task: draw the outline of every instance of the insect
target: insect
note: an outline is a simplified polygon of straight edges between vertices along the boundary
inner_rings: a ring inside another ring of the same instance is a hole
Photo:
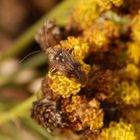
[[[62,73],[67,77],[73,78],[76,79],[77,82],[83,83],[87,82],[87,77],[84,71],[81,70],[81,65],[70,53],[66,51],[62,48],[55,48],[51,47],[47,49],[46,48],[46,52],[48,56],[50,66],[53,68],[54,68]]]
[[[84,83],[87,81],[87,77],[85,73],[81,69],[81,64],[69,53],[71,52],[66,51],[62,48],[54,48],[53,46],[57,44],[61,39],[61,35],[59,27],[56,26],[54,22],[50,21],[45,24],[36,37],[37,42],[41,45],[41,47],[45,52],[48,56],[49,64],[51,68],[54,68],[62,73],[67,77],[76,79],[77,82]]]

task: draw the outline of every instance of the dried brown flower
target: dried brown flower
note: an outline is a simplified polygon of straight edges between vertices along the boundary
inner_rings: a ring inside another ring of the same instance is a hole
[[[89,128],[91,131],[95,131],[99,129],[103,126],[103,112],[101,108],[100,110],[100,104],[96,99],[92,99],[92,100],[88,102],[85,97],[77,96],[73,96],[71,97],[73,98],[69,99],[62,100],[62,103],[61,103],[63,111],[67,114],[68,119],[70,123],[69,122],[69,127],[76,131],[81,131]]]
[[[65,121],[64,123],[63,115],[64,115],[62,111],[61,112],[56,101],[52,101],[45,98],[41,100],[39,100],[33,103],[33,107],[31,117],[34,119],[41,125],[49,132],[55,131],[56,129],[60,128],[64,128],[66,125]]]
[[[49,20],[45,22],[43,27],[42,27],[38,33],[35,38],[38,43],[39,43],[41,48],[42,48],[45,52],[47,48],[55,45],[59,43],[59,42],[62,38],[62,34],[59,26],[57,26],[55,22],[53,21],[55,20]]]
[[[91,72],[89,77],[90,77],[89,81],[87,85],[84,90],[86,91],[83,91],[89,93],[86,95],[90,97],[90,98],[95,96],[98,99],[102,101],[106,99],[108,99],[112,97],[114,90],[113,92],[113,88],[115,84],[116,83],[117,83],[119,79],[115,76],[114,75],[112,71],[108,69],[106,70],[104,70],[95,65],[93,65]]]

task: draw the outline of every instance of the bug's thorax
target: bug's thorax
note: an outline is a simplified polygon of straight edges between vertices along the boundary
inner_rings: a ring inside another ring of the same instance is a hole
[[[46,49],[46,53],[48,56],[49,61],[53,62],[54,61],[62,61],[63,62],[64,61],[64,57],[62,53],[62,49],[60,48],[54,48],[50,47]]]

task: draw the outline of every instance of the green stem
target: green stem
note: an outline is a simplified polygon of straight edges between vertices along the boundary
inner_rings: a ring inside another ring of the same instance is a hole
[[[18,54],[24,50],[33,40],[36,33],[43,24],[46,19],[49,18],[54,18],[56,20],[57,24],[62,25],[64,25],[66,22],[68,18],[69,13],[68,11],[72,8],[76,1],[77,0],[66,0],[62,2],[55,7],[52,11],[48,13],[32,26],[24,33],[18,38],[17,39],[6,52],[2,55],[1,54],[0,61],[1,62],[6,59],[10,57],[12,57]]]
[[[15,118],[20,116],[24,116],[25,112],[31,108],[33,100],[34,102],[36,98],[36,96],[33,96],[31,97],[16,107],[7,112],[3,113],[1,111],[0,118],[0,124],[4,123],[10,120],[14,120]]]

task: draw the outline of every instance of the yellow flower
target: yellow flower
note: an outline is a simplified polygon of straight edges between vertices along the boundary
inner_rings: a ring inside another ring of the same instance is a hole
[[[123,0],[96,0],[100,6],[102,10],[107,10],[111,9],[113,5],[117,7],[119,7],[123,4]]]
[[[111,122],[109,126],[109,128],[106,128],[102,130],[101,135],[104,139],[105,140],[136,140],[135,132],[133,126],[130,124],[126,123],[121,120],[120,121],[119,123],[115,122]]]
[[[132,21],[131,29],[132,31],[131,36],[133,40],[140,43],[140,14],[139,14],[137,15],[136,15]]]
[[[114,97],[114,98],[118,104],[124,104],[129,105],[136,106],[140,104],[140,90],[138,86],[135,82],[127,83],[129,82],[122,82],[117,88],[118,92],[116,92],[116,97]]]
[[[70,97],[72,95],[76,95],[80,90],[82,85],[80,83],[76,83],[76,82],[66,77],[61,73],[57,71],[57,72],[54,73],[54,72],[49,71],[48,73],[48,77],[53,81],[51,85],[50,83],[50,86],[51,90],[55,93],[53,94],[58,94],[58,96],[62,96],[64,98]]]
[[[134,64],[133,63],[129,63],[128,65],[127,63],[126,72],[128,77],[135,80],[138,79],[140,75],[140,71],[138,67]]]
[[[96,0],[99,5],[100,5],[101,9],[106,10],[107,10],[111,9],[112,5],[110,1],[111,0]]]
[[[91,67],[90,65],[83,62],[84,61],[79,61],[81,65],[81,69],[88,75],[89,71],[90,73]]]
[[[128,43],[128,51],[127,52],[129,57],[133,60],[135,64],[139,64],[140,60],[140,44],[139,44],[135,42],[130,42],[132,43]]]
[[[84,32],[84,37],[85,41],[89,44],[90,48],[90,52],[93,52],[104,51],[108,50],[108,46],[106,45],[108,45],[108,41],[109,41],[104,32],[103,32],[96,28],[93,29],[89,30],[88,30]]]
[[[111,42],[112,37],[113,39],[119,37],[120,29],[118,25],[113,22],[108,20],[105,20],[98,23],[95,23],[92,27],[88,29],[83,32],[83,36],[82,36],[84,41],[87,42],[90,47],[90,53],[91,51],[93,52],[97,52],[101,51],[104,52],[108,50],[109,44],[110,40]]]
[[[82,29],[86,29],[88,28],[93,24],[94,20],[98,18],[99,16],[99,7],[96,2],[95,0],[80,0],[80,1],[76,6],[72,16],[71,23],[71,24],[75,24],[77,28]]]
[[[110,20],[105,20],[102,25],[99,26],[103,26],[103,30],[106,36],[110,38],[115,38],[120,36],[120,26],[116,23]]]
[[[103,126],[103,114],[104,116],[102,109],[100,109],[100,104],[96,99],[92,99],[92,100],[88,102],[85,97],[79,96],[72,96],[72,97],[66,105],[64,100],[64,107],[61,107],[69,114],[68,117],[69,121],[71,122],[70,125],[72,125],[73,129],[77,131],[80,131],[88,128],[92,131],[99,129]]]

